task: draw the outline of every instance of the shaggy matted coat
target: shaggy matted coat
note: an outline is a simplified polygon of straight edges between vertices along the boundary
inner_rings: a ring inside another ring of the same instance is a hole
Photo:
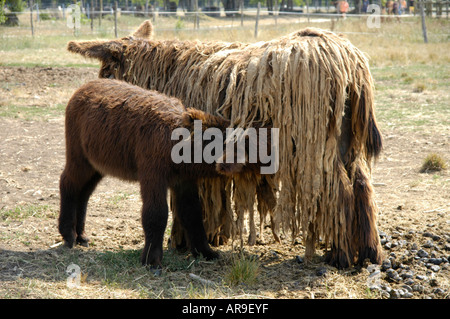
[[[297,236],[302,231],[307,246],[306,257],[313,255],[315,242],[321,237],[332,248],[327,261],[341,268],[368,258],[373,262],[381,262],[381,250],[376,225],[376,209],[371,182],[371,161],[381,150],[381,134],[377,126],[374,111],[373,81],[366,56],[347,40],[331,32],[310,28],[270,41],[251,44],[170,40],[162,41],[151,40],[152,24],[146,21],[129,37],[108,41],[69,42],[68,50],[102,61],[99,76],[120,79],[179,98],[187,105],[230,119],[233,126],[270,125],[280,129],[279,157],[280,168],[276,175],[235,179],[232,185],[229,180],[199,186],[205,211],[205,227],[210,239],[218,235],[231,236],[233,219],[229,194],[233,186],[236,211],[240,217],[242,209],[252,212],[255,199],[250,194],[256,193],[258,208],[263,215],[270,210],[272,215],[272,229],[276,235],[280,228]]]

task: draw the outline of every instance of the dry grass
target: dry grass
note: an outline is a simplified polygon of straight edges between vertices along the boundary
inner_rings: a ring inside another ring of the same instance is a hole
[[[139,265],[139,255],[143,238],[139,218],[140,203],[138,186],[108,179],[101,184],[90,202],[87,229],[92,240],[90,248],[77,248],[71,251],[52,246],[61,241],[56,225],[58,206],[57,182],[64,159],[63,130],[63,115],[55,113],[48,117],[43,113],[33,113],[35,99],[26,99],[55,81],[61,85],[55,90],[48,90],[45,97],[51,101],[70,94],[77,86],[69,69],[54,68],[43,73],[44,69],[25,68],[22,78],[15,67],[8,72],[8,88],[14,87],[23,99],[19,117],[11,110],[0,117],[2,146],[0,150],[0,181],[2,200],[0,231],[1,235],[0,270],[0,298],[7,298],[382,298],[367,287],[369,273],[362,269],[340,271],[324,265],[320,255],[310,264],[298,264],[295,257],[304,255],[304,248],[301,244],[282,237],[282,245],[272,244],[270,230],[266,229],[260,245],[245,248],[245,256],[255,256],[259,267],[254,285],[232,285],[226,280],[243,253],[231,244],[221,247],[222,260],[215,262],[195,261],[188,255],[165,249],[164,268],[162,277],[154,277],[144,268]],[[448,109],[440,99],[447,94],[448,79],[439,67],[428,67],[428,72],[414,66],[395,68],[377,68],[374,73],[379,87],[376,96],[387,145],[374,169],[374,182],[387,185],[375,189],[380,210],[380,229],[386,232],[400,228],[407,232],[410,228],[420,230],[426,228],[425,224],[439,224],[442,218],[432,213],[421,213],[438,207],[437,213],[445,214],[446,200],[443,196],[448,188],[448,175],[443,171],[433,175],[418,173],[423,160],[421,154],[442,153],[448,157],[445,147],[448,136]],[[66,267],[73,262],[79,265],[86,279],[78,288],[68,289]],[[439,78],[439,83],[419,95],[412,92],[413,82],[400,80],[416,73],[426,82]],[[189,277],[191,273],[214,283],[207,286]],[[442,287],[447,287],[445,273],[437,275]],[[85,69],[86,77],[95,77],[95,70]],[[317,276],[317,269],[325,268],[326,274]],[[14,96],[8,96],[8,103],[14,101]],[[9,91],[1,89],[2,98]],[[419,113],[421,121],[413,117]],[[39,81],[42,87],[33,86]],[[32,194],[42,191],[38,197]],[[167,239],[171,233],[168,227]]]

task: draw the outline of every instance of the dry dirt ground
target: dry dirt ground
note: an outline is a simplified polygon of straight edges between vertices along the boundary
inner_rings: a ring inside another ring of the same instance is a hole
[[[448,130],[406,131],[397,126],[385,129],[385,149],[375,166],[373,178],[379,212],[379,229],[386,255],[386,261],[382,267],[371,266],[339,271],[323,263],[320,248],[315,262],[307,264],[301,261],[305,249],[298,239],[293,245],[287,235],[281,244],[273,244],[268,229],[255,247],[244,247],[247,253],[258,257],[261,267],[261,280],[251,287],[242,287],[222,292],[222,297],[317,298],[448,298],[450,293],[449,273],[450,241],[450,199],[448,170],[434,173],[419,173],[424,156],[435,151],[450,160],[450,136]],[[81,84],[96,77],[97,68],[36,68],[0,67],[0,177],[0,298],[131,298],[142,297],[136,288],[127,291],[127,285],[109,286],[98,276],[91,276],[88,270],[81,289],[75,292],[67,290],[64,274],[54,278],[47,268],[43,268],[44,274],[37,274],[35,267],[43,263],[55,263],[55,272],[64,272],[66,264],[54,262],[62,254],[58,245],[61,241],[57,228],[59,197],[58,182],[64,163],[64,106],[72,93]],[[137,185],[106,178],[99,186],[90,201],[86,229],[93,243],[89,248],[76,248],[78,256],[92,252],[141,249],[143,241],[140,219],[140,197]],[[192,280],[187,276],[190,271],[166,272],[165,279],[150,279],[156,294],[144,296],[167,298],[189,296],[182,287]],[[225,257],[225,261],[197,264],[196,269],[202,277],[218,282],[215,272],[226,266],[232,255],[238,255],[235,244],[218,247]],[[173,287],[158,287],[159,280],[173,281]],[[207,292],[202,297],[218,296]]]

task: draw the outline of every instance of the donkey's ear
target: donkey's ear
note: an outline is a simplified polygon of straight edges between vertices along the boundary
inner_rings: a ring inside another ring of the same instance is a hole
[[[119,42],[115,41],[99,41],[96,40],[92,41],[70,41],[67,46],[67,50],[71,52],[80,54],[85,57],[90,58],[95,58],[101,61],[105,61],[111,59],[111,57],[120,57],[123,49]]]
[[[131,34],[132,37],[146,40],[150,40],[153,34],[153,27],[151,22],[149,21],[151,20],[147,20],[143,22],[133,34]]]
[[[67,50],[73,53],[77,53],[80,54],[85,57],[96,58],[100,59],[105,54],[104,50],[105,52],[104,46],[107,41],[70,41],[67,46]]]

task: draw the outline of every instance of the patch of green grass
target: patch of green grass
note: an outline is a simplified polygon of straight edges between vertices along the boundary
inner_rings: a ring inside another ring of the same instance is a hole
[[[375,94],[376,112],[377,118],[382,127],[391,126],[400,126],[404,129],[416,131],[425,130],[431,126],[435,126],[447,127],[450,123],[450,109],[448,106],[448,97],[449,99],[448,87],[450,84],[449,68],[447,66],[414,64],[413,65],[390,67],[382,67],[372,68],[372,73],[375,80]]]
[[[2,62],[0,60],[0,66],[11,67],[27,67],[31,68],[36,67],[74,67],[76,68],[81,67],[85,67],[98,68],[99,66],[99,61],[97,64],[96,61],[92,61],[94,63],[77,63],[71,62],[51,63],[41,62],[18,62],[14,61],[10,62],[6,61]],[[91,61],[90,59],[86,61]]]
[[[109,201],[112,203],[110,204],[116,205],[120,202],[127,199],[129,196],[129,194],[123,193],[119,194],[117,194],[110,198]]]
[[[6,209],[2,208],[0,211],[0,220],[6,221],[17,220],[22,220],[26,219],[30,217],[35,217],[40,218],[47,217],[49,211],[53,216],[53,213],[48,205],[21,205],[15,207],[11,209]]]
[[[116,194],[109,198],[109,202],[114,205],[118,205],[122,202],[132,198],[132,197],[140,194],[136,193],[137,192],[129,193],[123,192],[125,193],[120,193]]]
[[[248,285],[252,285],[256,283],[260,272],[260,264],[256,258],[244,256],[241,257],[233,261],[232,265],[228,273],[225,278],[225,281],[232,286],[240,285],[241,284]]]
[[[26,120],[33,120],[40,119],[48,117],[56,116],[60,116],[64,114],[66,106],[65,104],[60,103],[55,105],[47,107],[34,106],[22,105],[0,105],[0,117],[16,118],[20,118]]]
[[[447,88],[450,80],[449,70],[449,66],[435,65],[424,65],[416,63],[417,64],[382,67],[372,67],[371,70],[376,82],[377,89],[382,89],[387,87],[394,88],[412,88],[413,85],[422,83],[434,89],[443,88]]]
[[[153,276],[152,272],[145,267],[142,266],[140,259],[142,250],[128,250],[119,249],[111,251],[106,251],[99,254],[96,258],[96,266],[102,268],[101,272],[103,279],[108,285],[124,285],[136,279],[139,275],[141,273],[146,276]],[[186,270],[201,261],[201,259],[195,259],[185,258],[174,250],[170,249],[164,251],[163,263],[164,265],[162,276],[169,272],[176,272]]]
[[[195,259],[189,258],[188,255],[184,255],[180,253],[175,249],[169,249],[164,251],[163,263],[164,265],[165,271],[172,272],[187,270],[196,265],[203,260],[201,258]]]
[[[142,268],[140,261],[140,250],[117,250],[113,251],[108,251],[101,253],[96,257],[96,261],[97,265],[104,269],[104,282],[109,285],[113,285],[126,283],[130,278],[130,274],[134,272],[134,270],[138,268]]]

